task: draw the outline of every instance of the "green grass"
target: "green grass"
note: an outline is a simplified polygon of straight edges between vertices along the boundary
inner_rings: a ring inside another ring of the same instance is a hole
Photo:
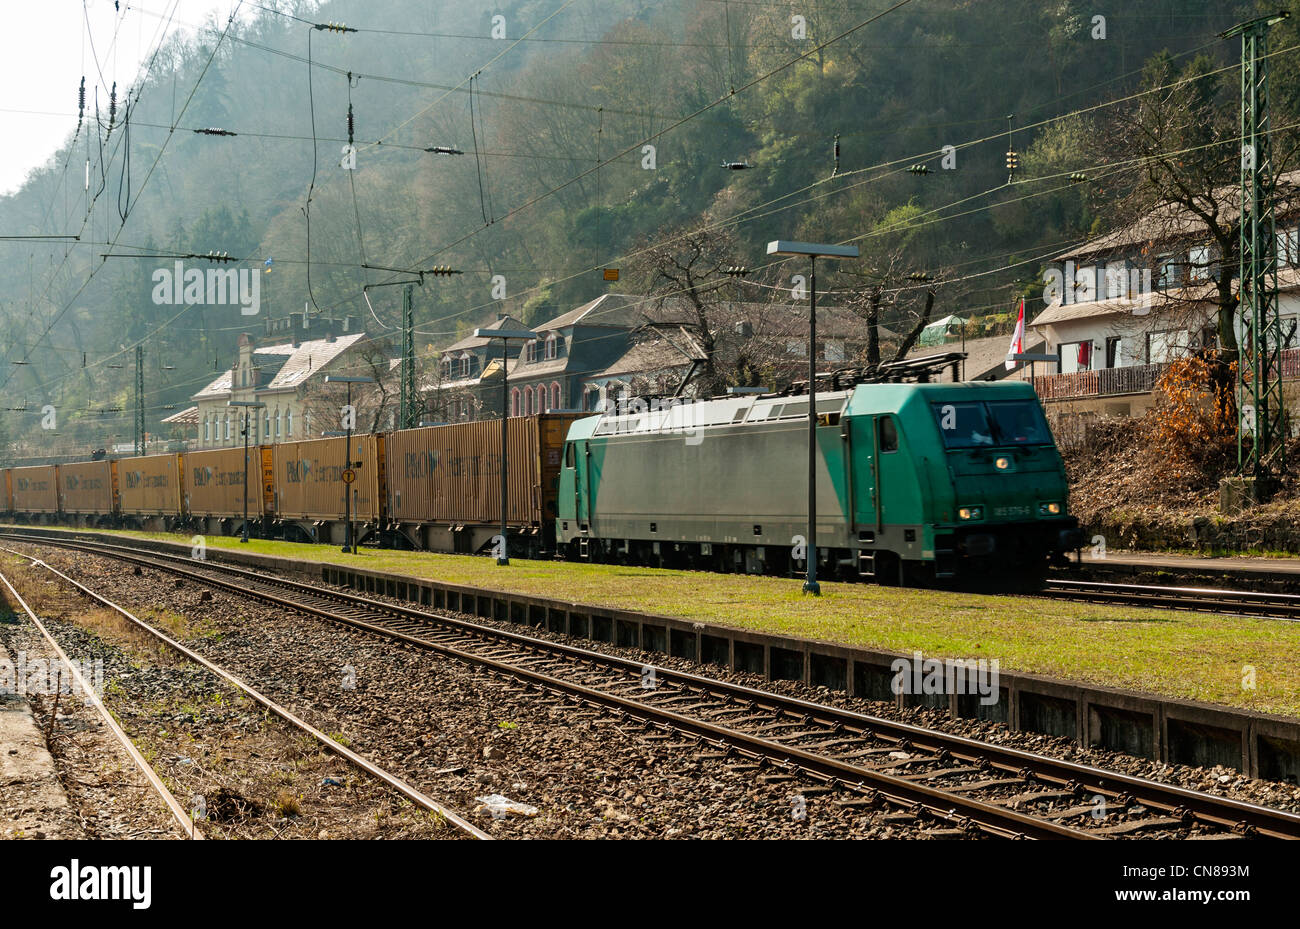
[[[743,629],[906,653],[917,649],[929,656],[999,659],[1003,670],[1012,670],[1300,717],[1300,623],[1093,605],[1031,598],[889,588],[863,584],[823,583],[821,599],[802,596],[799,580],[759,576],[717,575],[643,568],[513,559],[508,567],[498,567],[490,558],[363,549],[357,556],[344,555],[334,547],[254,540],[245,546],[232,538],[208,536],[209,550],[230,549],[560,599],[602,607],[641,611]],[[137,537],[188,543],[189,537],[159,533],[120,533]],[[1245,665],[1255,668],[1256,688],[1242,688]]]

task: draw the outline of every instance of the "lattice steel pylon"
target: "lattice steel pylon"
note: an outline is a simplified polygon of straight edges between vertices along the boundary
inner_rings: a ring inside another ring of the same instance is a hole
[[[135,399],[134,422],[134,443],[136,456],[143,456],[146,452],[144,393],[143,353],[143,346],[135,346]]]
[[[1239,307],[1245,344],[1241,346],[1238,383],[1238,472],[1266,482],[1277,479],[1285,469],[1286,428],[1281,381],[1281,351],[1283,342],[1278,311],[1274,165],[1272,160],[1269,103],[1267,38],[1270,27],[1290,15],[1284,11],[1240,24],[1223,34],[1226,39],[1241,35],[1241,220],[1240,224]]]
[[[404,429],[415,428],[418,424],[417,419],[414,329],[413,306],[413,285],[409,284],[403,288],[403,308],[401,364],[400,373],[400,427]]]

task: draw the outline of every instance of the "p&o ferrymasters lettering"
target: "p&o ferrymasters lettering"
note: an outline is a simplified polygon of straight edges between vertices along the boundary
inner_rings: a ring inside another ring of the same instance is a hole
[[[341,482],[343,472],[347,467],[346,463],[328,464],[323,464],[317,459],[308,460],[300,459],[285,461],[285,478],[288,483],[325,483]]]

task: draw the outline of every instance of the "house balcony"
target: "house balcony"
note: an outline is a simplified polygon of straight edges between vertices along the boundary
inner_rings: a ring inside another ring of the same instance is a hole
[[[1037,376],[1033,378],[1033,385],[1041,400],[1046,401],[1149,393],[1154,389],[1167,364],[1148,364],[1078,372],[1074,373]]]
[[[1048,401],[1141,394],[1153,391],[1167,365],[1162,363],[1039,376],[1033,378],[1034,388],[1042,401]],[[1300,347],[1285,349],[1281,352],[1281,380],[1300,380]],[[1276,369],[1270,375],[1276,376]]]

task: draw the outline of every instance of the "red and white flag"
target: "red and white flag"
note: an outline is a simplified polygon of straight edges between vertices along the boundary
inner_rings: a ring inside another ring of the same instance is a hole
[[[1023,296],[1020,301],[1017,323],[1012,337],[1007,358],[1005,364],[1006,370],[1014,370],[1018,363],[1012,356],[1024,353],[1025,310]]]

